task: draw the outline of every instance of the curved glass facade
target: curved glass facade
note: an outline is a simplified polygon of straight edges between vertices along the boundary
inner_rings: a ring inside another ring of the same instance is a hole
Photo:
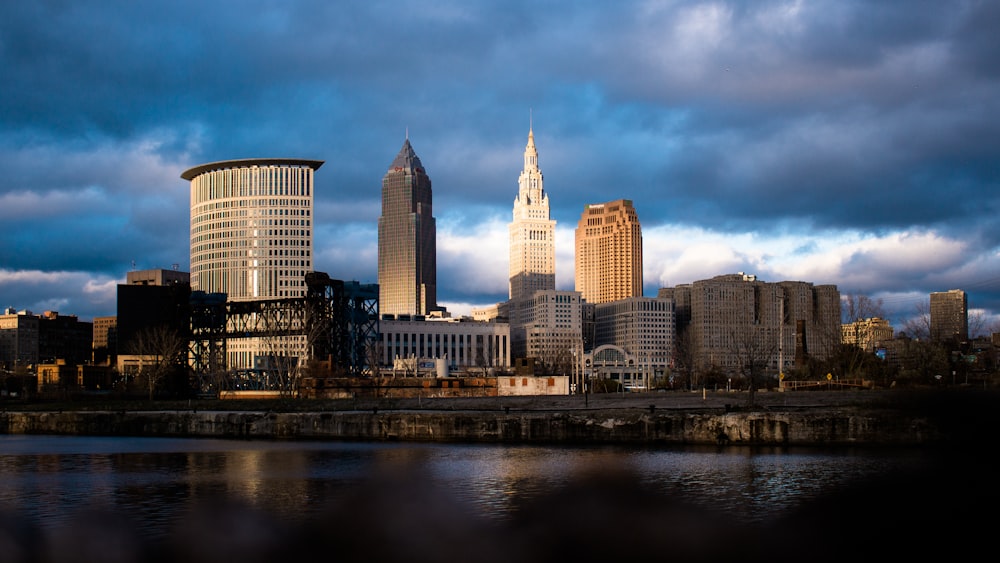
[[[190,257],[192,290],[227,294],[230,301],[303,297],[306,291],[304,276],[313,269],[313,174],[323,161],[291,160],[241,160],[220,162],[191,169],[181,177],[191,181]]]
[[[314,173],[324,161],[292,159],[246,159],[209,163],[192,168],[182,174],[182,178],[190,181],[190,232],[191,290],[209,293],[226,293],[228,301],[268,300],[306,297],[305,275],[313,270],[313,200]],[[238,338],[227,341],[227,365],[234,370],[290,370],[305,355],[305,341],[302,335],[270,338]]]

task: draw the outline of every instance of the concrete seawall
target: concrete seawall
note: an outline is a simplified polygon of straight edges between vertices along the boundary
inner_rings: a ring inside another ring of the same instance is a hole
[[[864,445],[910,446],[940,443],[952,438],[938,420],[906,411],[845,408],[838,409],[729,412],[708,412],[670,411],[651,408],[578,411],[540,411],[520,412],[508,410],[458,411],[379,410],[323,412],[181,411],[122,411],[0,412],[0,433],[17,434],[142,436],[260,439],[303,439],[491,443],[613,443],[643,445],[726,444],[801,446]]]

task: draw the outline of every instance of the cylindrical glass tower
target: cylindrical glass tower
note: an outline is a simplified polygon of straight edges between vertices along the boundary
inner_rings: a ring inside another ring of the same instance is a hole
[[[226,293],[230,301],[300,297],[305,295],[304,275],[313,269],[313,174],[324,161],[289,159],[246,159],[210,163],[191,168],[181,175],[190,182],[191,196],[190,250],[192,290]]]
[[[306,293],[305,274],[313,271],[313,177],[324,161],[279,158],[230,160],[199,165],[184,172],[180,177],[190,181],[190,268],[192,290],[210,293],[226,293],[228,301],[262,300],[305,297]],[[229,345],[229,367],[234,368],[253,368],[262,354],[257,345],[248,342],[237,346]]]

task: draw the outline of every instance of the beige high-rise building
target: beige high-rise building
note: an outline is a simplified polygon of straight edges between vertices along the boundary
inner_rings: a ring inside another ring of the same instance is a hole
[[[609,345],[620,347],[628,353],[641,359],[645,364],[654,365],[660,368],[667,366],[672,355],[676,328],[674,304],[672,299],[663,297],[644,297],[639,296],[595,305],[595,335],[594,348]]]
[[[324,161],[292,159],[245,159],[215,162],[194,167],[184,172],[182,178],[190,181],[191,203],[191,261],[190,278],[192,290],[210,293],[226,293],[229,301],[305,297],[305,274],[313,270],[313,177]]]
[[[888,320],[877,317],[873,317],[842,325],[842,334],[841,343],[846,344],[852,344],[867,352],[872,352],[893,338],[894,331]]]
[[[226,293],[228,301],[249,301],[304,297],[306,293],[305,275],[313,271],[313,231],[314,172],[322,166],[324,161],[280,158],[221,161],[200,165],[183,172],[181,178],[190,181],[190,278],[191,290],[209,293]],[[257,338],[245,338],[227,342],[227,366],[234,369],[256,368],[264,356],[302,356],[303,351],[298,344],[286,342],[265,342]]]
[[[117,348],[117,316],[93,317],[93,331],[94,335],[93,339],[92,362],[95,365],[110,365],[115,359]]]
[[[589,303],[598,304],[642,296],[643,288],[642,236],[640,224],[632,200],[621,199],[604,203],[587,205],[582,214],[575,233],[575,289],[582,294],[584,300]]]
[[[546,290],[534,292],[531,297],[522,301],[520,315],[523,321],[518,327],[511,326],[512,358],[534,358],[547,369],[566,376],[573,365],[572,359],[574,350],[582,350],[582,301],[579,293],[574,291]]]
[[[676,299],[678,331],[685,331],[690,365],[697,372],[716,370],[726,373],[739,373],[751,362],[763,364],[768,371],[777,374],[793,367],[807,357],[826,358],[835,350],[841,339],[840,296],[836,286],[793,281],[771,283],[760,281],[754,275],[739,273],[718,276],[673,288],[662,288],[657,295]]]
[[[555,289],[555,220],[550,218],[549,200],[543,186],[543,175],[538,164],[538,155],[533,136],[533,130],[529,127],[528,141],[524,153],[524,165],[518,181],[520,190],[514,201],[513,220],[509,225],[509,299],[515,303],[532,295],[535,291]]]

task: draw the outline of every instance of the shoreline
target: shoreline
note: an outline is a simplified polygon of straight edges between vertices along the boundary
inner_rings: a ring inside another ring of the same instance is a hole
[[[758,392],[754,408],[746,408],[746,393],[653,393],[625,395],[386,399],[345,399],[321,403],[292,400],[243,404],[238,401],[191,401],[190,408],[158,409],[155,402],[134,410],[4,410],[0,415],[0,433],[84,435],[237,438],[241,439],[446,442],[450,443],[684,445],[839,446],[911,446],[952,445],[985,440],[999,403],[995,393],[965,390],[960,392],[839,391],[831,392]]]

